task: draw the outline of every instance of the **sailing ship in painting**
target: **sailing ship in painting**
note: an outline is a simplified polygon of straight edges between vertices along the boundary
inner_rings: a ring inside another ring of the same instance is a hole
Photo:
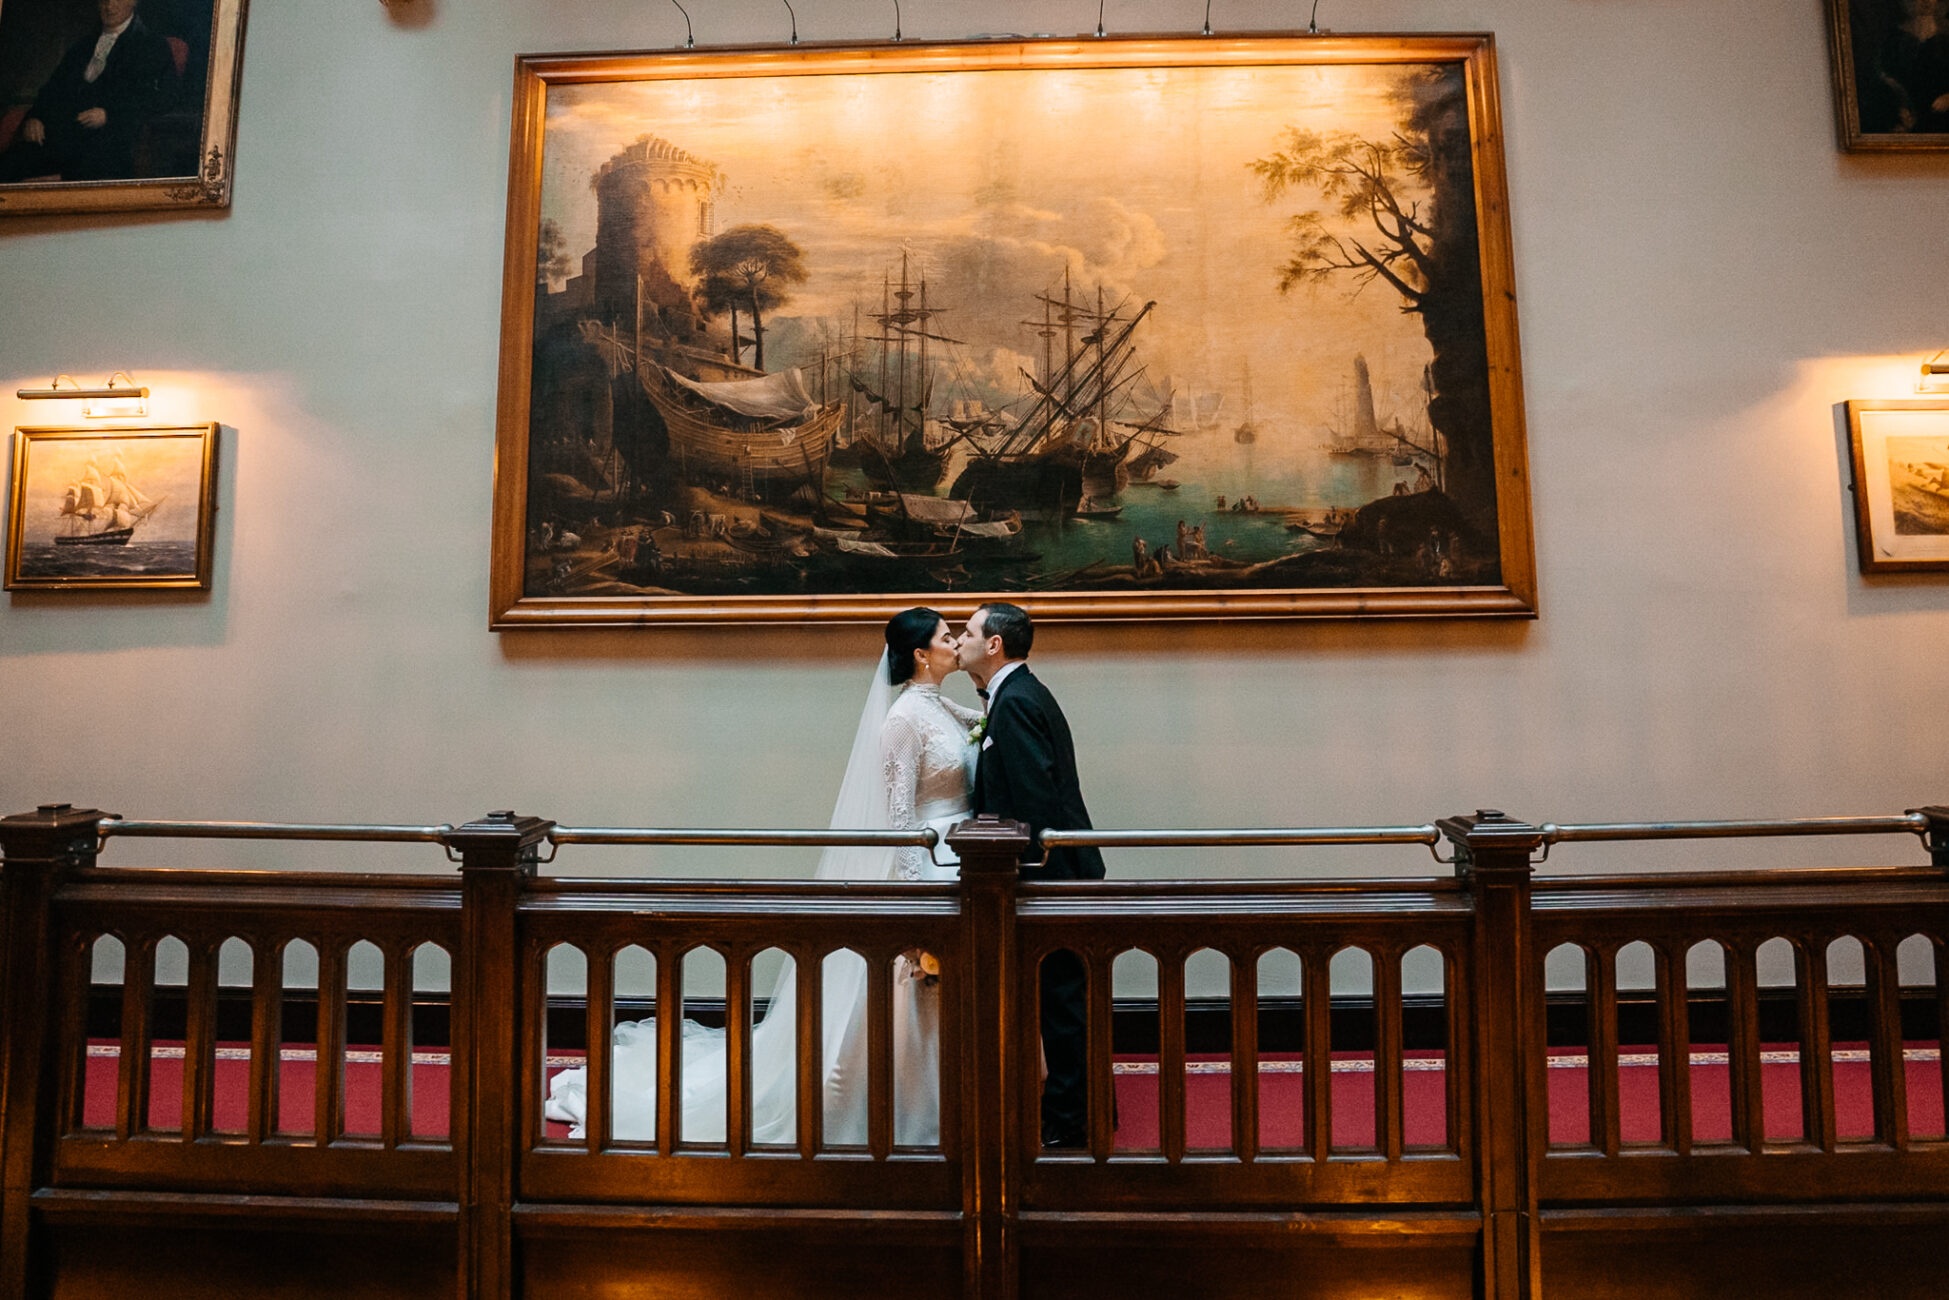
[[[159,508],[164,498],[145,496],[130,480],[119,454],[105,472],[94,457],[90,457],[81,475],[66,486],[59,504],[59,514],[66,526],[52,537],[55,546],[126,546],[138,528]]]
[[[773,375],[715,382],[693,380],[659,363],[641,367],[643,390],[664,423],[670,451],[680,473],[734,479],[747,497],[776,486],[816,482],[824,472],[844,410],[838,403],[819,404],[806,392],[800,371],[795,368]]]

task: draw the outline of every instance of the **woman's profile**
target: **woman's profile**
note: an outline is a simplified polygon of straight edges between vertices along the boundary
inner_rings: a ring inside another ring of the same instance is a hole
[[[890,619],[830,824],[834,830],[947,828],[968,818],[975,751],[969,734],[981,715],[941,696],[940,683],[957,669],[954,638],[937,610],[913,607]],[[824,1138],[829,1145],[866,1144],[868,1079],[865,962],[852,953],[840,953],[823,966],[820,1050],[824,1083]],[[903,956],[896,966],[893,994],[894,1140],[901,1145],[935,1146],[939,1136],[939,988]],[[765,1016],[751,1028],[751,1141],[762,1145],[796,1141],[795,969],[788,960],[774,985]],[[654,1019],[617,1025],[612,1056],[611,1130],[617,1141],[655,1138],[656,1031]],[[725,1140],[725,1031],[685,1021],[683,1029],[681,1137],[689,1143]],[[862,881],[950,881],[958,877],[958,861],[943,843],[934,848],[838,847],[823,851],[815,879]],[[553,1077],[544,1113],[580,1134],[585,1112],[586,1071],[576,1067]]]

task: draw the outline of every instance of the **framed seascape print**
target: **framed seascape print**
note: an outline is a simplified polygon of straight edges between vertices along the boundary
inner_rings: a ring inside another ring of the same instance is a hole
[[[516,68],[494,501],[491,626],[875,620],[920,601],[962,611],[993,595],[1052,619],[1487,615],[1533,617],[1536,606],[1516,325],[1492,38],[1462,36],[984,42],[523,57]]]
[[[1841,144],[1847,151],[1949,150],[1949,0],[1827,0],[1833,77]]]
[[[0,0],[0,214],[228,206],[246,0]]]
[[[1949,398],[1847,402],[1852,454],[1853,492],[1861,572],[1949,571]]]
[[[218,424],[105,429],[28,427],[16,428],[8,515],[5,583],[6,589],[209,588],[212,564]]]

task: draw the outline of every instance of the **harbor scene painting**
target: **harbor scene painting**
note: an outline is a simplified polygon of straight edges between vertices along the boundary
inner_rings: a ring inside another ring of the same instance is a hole
[[[520,73],[507,276],[494,578],[496,623],[867,618],[921,596],[946,605],[1005,595],[1054,617],[1534,613],[1527,488],[1500,161],[1493,148],[1493,55],[1478,37],[1146,43],[827,52],[756,61],[731,55],[525,60]]]
[[[6,576],[7,588],[200,587],[208,586],[216,425],[139,429],[20,428],[16,430]]]

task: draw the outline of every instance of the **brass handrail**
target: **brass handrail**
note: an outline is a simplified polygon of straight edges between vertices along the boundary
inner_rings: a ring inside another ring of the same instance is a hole
[[[1895,816],[1874,816],[1718,821],[1559,824],[1546,822],[1539,828],[1546,844],[1585,842],[1698,838],[1713,838],[1911,833],[1925,836],[1929,828],[1928,818],[1918,811]]]
[[[1348,845],[1416,844],[1426,847],[1438,863],[1449,864],[1454,860],[1440,855],[1441,836],[1436,826],[1429,823],[1415,826],[1220,829],[1044,831],[1039,839],[1045,848],[1077,846],[1128,848],[1174,847],[1296,847]]]
[[[204,821],[128,820],[109,816],[96,823],[100,838],[121,837],[289,840],[444,843],[456,827],[446,824],[432,826]]]
[[[940,842],[940,834],[933,829],[903,830],[716,829],[592,828],[557,827],[546,835],[552,844],[611,844],[689,846],[728,845],[925,847],[932,848]]]

